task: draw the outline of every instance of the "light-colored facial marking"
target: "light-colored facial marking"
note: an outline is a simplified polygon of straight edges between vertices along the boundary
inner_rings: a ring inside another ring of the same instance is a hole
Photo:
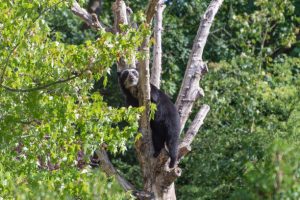
[[[139,74],[137,70],[133,69],[129,69],[127,70],[129,74],[128,75],[126,79],[124,84],[127,89],[131,89],[129,88],[134,87],[138,85],[139,78]]]

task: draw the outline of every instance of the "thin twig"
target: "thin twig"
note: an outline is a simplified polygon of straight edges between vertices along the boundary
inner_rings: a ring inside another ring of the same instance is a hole
[[[2,85],[0,86],[8,91],[13,92],[30,92],[40,90],[42,90],[54,85],[61,83],[67,82],[76,78],[80,76],[82,74],[78,74],[62,80],[60,80],[46,84],[45,85],[32,88],[20,89],[11,88],[11,87],[0,84]]]

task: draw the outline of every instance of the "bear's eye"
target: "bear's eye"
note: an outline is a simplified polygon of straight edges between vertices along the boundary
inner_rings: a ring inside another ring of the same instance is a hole
[[[128,70],[127,72],[126,70],[122,75],[123,77],[127,77],[129,74]]]
[[[136,77],[138,75],[137,71],[133,71],[133,73]]]

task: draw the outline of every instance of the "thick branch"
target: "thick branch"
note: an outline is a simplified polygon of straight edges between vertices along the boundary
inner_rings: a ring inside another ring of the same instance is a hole
[[[152,169],[151,165],[151,161],[148,160],[152,157],[153,148],[151,136],[150,119],[150,83],[149,60],[149,36],[146,36],[142,45],[141,50],[145,56],[139,63],[139,104],[145,108],[145,110],[142,114],[140,120],[140,130],[143,136],[139,142],[140,143],[137,147],[137,151],[139,160],[142,166],[145,161],[148,166],[142,167],[144,170],[143,172],[144,180],[147,180],[144,185],[144,190],[151,191],[151,182],[149,177],[153,176]]]
[[[137,25],[134,21],[132,17],[133,12],[130,7],[126,7],[126,15],[129,26],[134,29],[137,29]],[[129,64],[130,64],[130,68],[136,68],[136,56],[134,52],[131,56],[131,60]]]
[[[101,150],[94,151],[96,152],[101,169],[108,175],[106,176],[115,176],[118,181],[122,187],[123,187],[125,191],[133,191],[135,190],[134,186],[130,183],[123,177],[119,174],[110,161],[108,157],[107,152],[103,149],[99,149]]]
[[[160,153],[158,157],[157,156],[156,168],[158,169],[163,167],[163,165],[164,167],[166,163],[169,159],[170,161],[170,158],[168,152],[167,153],[166,149],[163,148]]]
[[[162,16],[164,8],[165,8],[164,4],[164,0],[160,0],[157,6],[157,13],[155,17],[154,34],[155,43],[153,47],[153,62],[151,72],[151,83],[157,87],[158,88],[160,88],[161,75],[162,67],[162,52],[161,37],[163,28],[162,25],[162,20],[163,16]]]
[[[121,32],[120,25],[125,24],[127,25],[128,23],[127,15],[126,6],[125,2],[122,0],[116,0],[113,4],[112,6],[112,10],[114,15],[114,31],[115,33],[119,33]]]
[[[127,5],[125,3],[123,0],[117,0],[113,3],[112,8],[112,9],[114,16],[114,33],[121,33],[122,35],[121,25],[128,25],[131,12],[132,12],[130,8],[125,6]],[[128,65],[122,57],[117,63],[118,72],[119,71],[121,71],[123,69],[128,68]],[[136,68],[135,63],[135,54],[133,54],[131,58],[131,68]]]
[[[168,171],[164,171],[163,175],[162,180],[164,186],[170,186],[177,178],[181,176],[182,171],[181,168],[177,167],[175,167],[173,168]]]
[[[206,64],[202,60],[202,55],[204,47],[206,43],[210,28],[216,13],[224,0],[212,0],[208,8],[204,14],[201,20],[200,25],[198,29],[197,35],[194,40],[193,48],[188,61],[187,67],[182,85],[177,99],[176,104],[178,110],[181,117],[181,124],[183,128],[190,114],[193,107],[194,103],[201,95],[201,90],[199,87],[199,82],[203,74],[207,72],[207,68]]]
[[[100,23],[96,14],[93,13],[93,14],[88,13],[85,9],[81,8],[79,4],[75,1],[74,0],[73,6],[72,4],[71,10],[74,14],[78,16],[85,21],[85,23],[91,27],[96,29],[97,30],[104,29],[104,28],[103,24]]]
[[[146,21],[149,25],[150,24],[155,13],[157,4],[158,4],[159,0],[150,0],[146,11]]]
[[[204,120],[210,109],[211,108],[207,105],[203,105],[201,109],[199,111],[191,124],[183,139],[180,145],[179,146],[179,152],[178,159],[179,159],[184,156],[189,152],[191,151],[191,144],[199,130],[202,125]]]
[[[153,193],[145,191],[136,190],[134,186],[130,183],[122,176],[119,174],[112,164],[105,149],[103,148],[99,149],[101,150],[95,150],[96,156],[93,156],[93,164],[99,164],[101,169],[105,172],[107,176],[115,176],[120,185],[122,186],[125,191],[131,191],[136,198],[137,196],[137,199],[141,199],[145,200],[147,199],[152,200],[153,198]]]

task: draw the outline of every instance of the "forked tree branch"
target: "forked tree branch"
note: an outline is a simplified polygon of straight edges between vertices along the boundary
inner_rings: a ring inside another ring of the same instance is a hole
[[[162,16],[164,8],[165,8],[164,1],[165,0],[159,0],[159,2],[157,6],[157,12],[155,16],[154,35],[155,42],[153,48],[153,62],[151,70],[151,83],[158,88],[160,88],[161,77],[162,65],[162,29],[163,31],[162,22],[163,16]]]
[[[202,55],[209,33],[211,25],[216,14],[223,1],[224,0],[212,0],[201,20],[200,25],[198,29],[197,36],[195,37],[193,46],[191,54],[190,54],[185,74],[178,97],[176,103],[177,108],[179,112],[181,118],[181,122],[182,130],[190,115],[195,101],[203,94],[202,90],[199,86],[199,82],[203,74],[207,72],[207,68],[206,64],[202,60]]]

